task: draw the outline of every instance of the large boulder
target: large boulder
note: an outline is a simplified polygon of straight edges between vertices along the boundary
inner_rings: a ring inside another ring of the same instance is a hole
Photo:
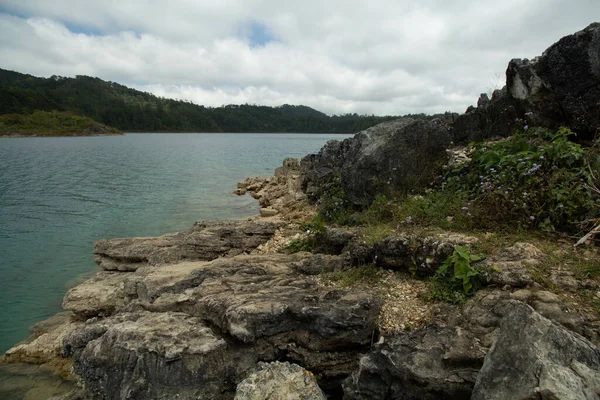
[[[259,363],[260,370],[252,374],[240,383],[237,387],[235,400],[326,400],[325,394],[320,389],[312,373],[297,365],[286,362],[275,362],[273,363]]]
[[[478,376],[473,392],[472,400],[537,399],[600,399],[600,352],[597,347],[581,336],[543,317],[528,306],[521,304],[514,307],[502,322],[496,341],[486,356],[483,366]]]
[[[344,382],[344,399],[354,400],[381,399],[432,400],[445,399],[469,399],[479,370],[483,362],[485,351],[471,333],[458,327],[441,327],[433,325],[411,333],[394,337],[376,345],[372,351],[360,359],[359,369]]]
[[[514,59],[510,62],[507,71],[507,88],[521,115],[526,115],[533,124],[552,128],[556,128],[565,124],[575,131],[593,137],[600,124],[600,23],[594,23],[581,31],[563,38],[546,50],[541,57],[531,60]]]
[[[486,95],[482,95],[476,107],[470,106],[466,112],[457,118],[453,124],[452,137],[456,144],[484,140],[490,138],[510,136],[516,129],[522,129],[526,125],[555,129],[566,125],[585,139],[594,137],[600,125],[600,23],[593,23],[583,30],[563,38],[548,48],[542,55],[531,60],[525,59],[515,59],[511,60],[506,71],[506,86],[494,92],[490,101]]]
[[[301,162],[301,168],[304,178],[303,187],[309,195],[315,195],[334,180],[338,178],[346,200],[357,206],[368,206],[379,193],[390,193],[394,191],[408,190],[431,181],[447,158],[446,150],[450,143],[449,129],[442,120],[425,121],[408,118],[402,118],[397,120],[383,123],[370,128],[342,141],[329,141],[318,153],[305,156]]]

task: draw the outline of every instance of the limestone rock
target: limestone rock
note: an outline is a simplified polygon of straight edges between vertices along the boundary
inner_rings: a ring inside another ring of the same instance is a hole
[[[278,214],[278,211],[270,207],[266,207],[268,208],[261,208],[260,211],[260,215],[263,217],[269,217],[274,216]]]
[[[598,399],[600,394],[600,350],[584,338],[546,319],[527,306],[522,305],[513,308],[503,321],[495,343],[486,356],[474,389],[472,399],[476,400],[549,398],[556,399]]]
[[[257,199],[261,207],[261,216],[266,217],[274,215],[278,213],[287,216],[293,211],[303,207],[306,196],[301,189],[301,179],[298,160],[293,158],[287,158],[283,161],[283,165],[275,170],[274,176],[267,177],[263,178],[257,177],[248,178],[244,181],[237,184],[236,194],[241,195],[248,193],[254,198]]]
[[[344,382],[344,399],[358,400],[363,399],[469,399],[480,367],[483,363],[485,351],[468,331],[453,327],[441,327],[433,325],[420,330],[388,339],[375,346],[374,350],[361,358],[358,370]]]
[[[419,184],[429,183],[447,157],[446,150],[450,143],[448,129],[443,121],[426,121],[404,118],[383,123],[370,128],[342,141],[330,141],[316,154],[308,155],[301,160],[301,169],[304,176],[303,187],[309,195],[315,193],[339,174],[341,186],[348,201],[356,206],[368,206],[376,196],[385,187],[391,190],[398,190]]]
[[[126,274],[115,272],[102,271],[83,283],[69,290],[63,299],[62,307],[66,310],[72,312],[84,319],[95,316],[106,316],[110,315],[117,309],[126,303],[124,292]]]
[[[83,322],[74,319],[71,312],[63,312],[37,324],[32,328],[33,334],[27,341],[16,345],[7,351],[4,357],[4,361],[12,363],[47,364],[60,374],[63,378],[70,377],[71,360],[62,357],[62,340],[72,332],[83,325]]]
[[[454,250],[458,246],[465,246],[470,247],[478,243],[478,239],[474,237],[456,233],[442,233],[426,236],[401,234],[390,236],[374,243],[368,244],[358,236],[347,248],[350,257],[356,264],[361,264],[375,261],[378,266],[391,269],[413,270],[421,275],[432,275]]]
[[[62,344],[64,354],[73,357],[76,373],[82,377],[90,391],[111,398],[128,395],[137,400],[150,397],[165,398],[179,394],[181,399],[227,397],[259,360],[272,361],[284,358],[311,370],[325,389],[334,387],[354,369],[358,352],[367,350],[372,340],[380,305],[374,295],[362,290],[339,290],[316,285],[311,278],[313,270],[335,268],[343,261],[342,257],[299,253],[292,255],[279,254],[243,255],[207,261],[189,261],[165,266],[143,267],[128,273],[103,272],[99,275],[110,280],[96,279],[84,284],[88,289],[78,291],[78,304],[85,304],[85,293],[89,293],[88,306],[77,306],[89,316],[109,308],[102,304],[115,305],[103,318],[93,317],[66,336]],[[103,291],[114,274],[123,280],[101,305],[94,298],[98,291]],[[95,284],[99,285],[97,292],[90,288]]]
[[[291,364],[287,362],[276,362],[272,363],[259,363],[260,370],[252,374],[237,385],[235,400],[325,400],[326,398],[324,394],[319,387],[314,377],[310,372],[295,364]]]
[[[592,139],[597,131],[600,121],[600,23],[593,23],[583,30],[563,38],[548,48],[542,55],[531,60],[525,59],[515,59],[511,60],[506,71],[506,86],[494,92],[490,101],[480,97],[477,108],[473,107],[469,108],[466,113],[458,117],[453,124],[452,135],[455,144],[463,144],[495,137],[507,137],[517,129],[521,129],[526,125],[556,129],[562,126],[567,126],[578,133],[583,139]]]
[[[600,122],[598,113],[600,105],[600,23],[593,23],[583,30],[563,38],[546,50],[541,57],[531,60],[511,60],[507,70],[507,86],[519,109],[524,113],[531,113],[529,117],[535,125],[555,128],[566,125],[588,137],[593,137]],[[571,77],[577,76],[576,81]]]
[[[277,229],[282,226],[283,222],[247,221],[236,221],[206,222],[200,221],[195,223],[193,227],[187,231],[169,234],[155,238],[140,238],[108,239],[97,241],[94,246],[94,261],[105,270],[132,271],[144,266],[165,264],[185,260],[211,260],[221,256],[228,256],[240,254],[251,251],[271,238]]]

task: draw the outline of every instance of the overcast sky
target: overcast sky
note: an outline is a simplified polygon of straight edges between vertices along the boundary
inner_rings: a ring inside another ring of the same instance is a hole
[[[40,76],[90,75],[117,82],[162,96],[188,100],[207,106],[248,103],[265,105],[304,104],[330,114],[353,113],[378,115],[452,111],[463,112],[468,105],[476,103],[478,94],[503,85],[506,66],[511,58],[533,58],[562,37],[582,29],[595,20],[600,20],[600,0],[318,0],[92,0],[0,0],[0,67]]]

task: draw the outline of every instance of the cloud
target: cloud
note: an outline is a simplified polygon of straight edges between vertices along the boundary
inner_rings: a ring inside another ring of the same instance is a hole
[[[561,37],[581,29],[591,23],[590,15],[600,15],[600,3],[595,0],[507,0],[503,1],[429,0],[414,2],[396,0],[346,1],[227,0],[198,2],[190,0],[164,2],[133,0],[128,1],[34,0],[26,1],[4,0],[0,9],[0,67],[42,76],[84,74],[118,82],[163,96],[184,99],[208,106],[245,103],[270,105],[305,104],[328,113],[400,114],[425,112],[462,111],[477,100],[478,94],[502,85],[505,67],[511,58],[536,56]]]

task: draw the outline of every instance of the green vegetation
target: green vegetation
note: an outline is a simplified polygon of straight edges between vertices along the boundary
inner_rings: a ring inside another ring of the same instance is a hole
[[[356,267],[350,268],[345,270],[332,273],[327,275],[328,279],[339,284],[340,286],[347,287],[355,285],[359,283],[374,284],[379,284],[382,277],[382,270],[372,263]]]
[[[465,302],[484,283],[481,279],[487,275],[477,263],[486,254],[490,255],[517,242],[528,242],[539,248],[544,255],[543,261],[528,266],[534,280],[545,287],[553,289],[555,284],[550,275],[564,269],[580,280],[600,278],[600,259],[596,250],[573,248],[573,237],[580,237],[600,222],[600,194],[598,181],[600,166],[600,140],[584,145],[575,142],[573,133],[564,127],[555,132],[539,129],[527,129],[499,142],[471,144],[467,150],[471,160],[461,165],[446,168],[442,176],[428,188],[423,188],[415,193],[381,193],[366,210],[356,210],[347,201],[338,176],[322,186],[317,202],[320,217],[325,222],[360,226],[362,238],[366,243],[375,243],[399,232],[415,235],[435,233],[448,230],[466,233],[479,238],[479,244],[472,250],[459,246],[430,279],[431,285],[428,297],[433,300],[460,303]],[[592,292],[585,304],[595,301],[600,310],[600,303]],[[346,271],[342,280],[355,280]],[[362,272],[371,273],[370,265]]]
[[[365,226],[386,224],[408,229],[412,227],[431,227],[461,231],[495,231],[516,233],[525,230],[557,231],[572,234],[581,233],[598,219],[600,205],[598,193],[593,190],[596,185],[594,172],[600,169],[599,142],[588,148],[568,140],[574,135],[569,129],[562,128],[555,133],[540,129],[519,133],[503,141],[488,144],[478,143],[470,146],[471,162],[447,169],[438,184],[424,190],[418,195],[397,194],[379,195],[367,210],[358,213],[347,204],[338,177],[325,185],[318,197],[317,205],[324,220],[341,224],[359,223]]]
[[[299,132],[322,133],[354,133],[379,123],[396,118],[392,116],[381,117],[352,114],[329,116],[306,106],[283,105],[279,107],[271,107],[252,105],[231,105],[214,108],[200,106],[189,102],[162,98],[115,83],[87,76],[41,78],[0,69],[0,114],[29,114],[37,110],[53,111],[71,111],[125,131],[174,132]],[[431,118],[422,114],[412,116],[418,118]]]
[[[464,214],[473,219],[473,227],[489,228],[509,224],[514,228],[538,228],[545,231],[561,231],[575,233],[580,229],[579,223],[597,214],[598,209],[595,196],[588,186],[594,181],[590,170],[598,170],[600,162],[595,148],[586,149],[568,139],[573,133],[564,127],[554,133],[539,129],[517,134],[504,141],[489,145],[477,144],[472,147],[471,163],[448,171],[441,192],[469,202],[460,207]]]
[[[0,115],[0,136],[7,135],[40,136],[75,136],[117,134],[121,134],[118,130],[101,124],[87,117],[80,116],[70,112],[47,111],[36,111],[31,114],[27,115],[14,114]]]
[[[287,253],[296,253],[302,251],[312,251],[317,245],[321,236],[326,230],[323,220],[318,216],[311,221],[301,224],[300,229],[308,235],[305,238],[293,240],[290,243],[287,248]]]

